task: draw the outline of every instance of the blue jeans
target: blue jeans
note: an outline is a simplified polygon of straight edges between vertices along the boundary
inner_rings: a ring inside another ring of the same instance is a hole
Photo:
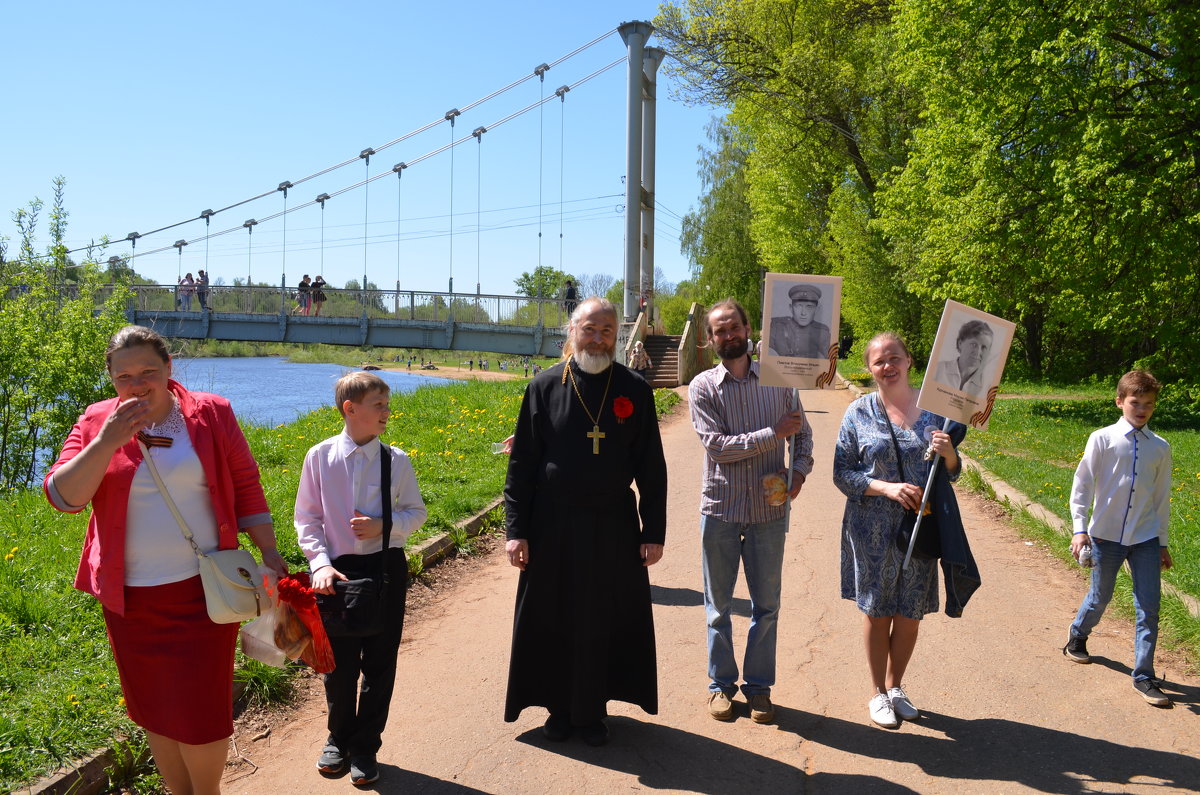
[[[1123,561],[1128,560],[1133,584],[1133,593],[1136,611],[1135,660],[1132,675],[1135,682],[1154,678],[1154,654],[1157,640],[1161,585],[1160,581],[1161,563],[1159,538],[1155,537],[1131,546],[1098,539],[1092,539],[1094,565],[1091,572],[1090,588],[1070,629],[1070,637],[1086,639],[1099,621],[1112,597],[1118,572]]]
[[[733,651],[731,620],[733,596],[740,561],[744,567],[751,600],[751,619],[744,661],[742,692],[748,697],[757,694],[769,694],[776,672],[777,621],[780,606],[783,554],[787,529],[785,519],[763,523],[732,523],[702,514],[700,526],[707,630],[709,690],[733,695],[737,690],[738,670]]]

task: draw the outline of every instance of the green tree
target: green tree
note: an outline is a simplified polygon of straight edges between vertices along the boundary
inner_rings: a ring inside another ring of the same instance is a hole
[[[876,288],[868,299],[846,308],[861,332],[889,327],[915,337],[919,305],[892,264],[891,241],[874,229],[877,195],[907,158],[907,146],[923,105],[919,94],[899,81],[893,65],[897,47],[893,3],[848,3],[838,0],[684,0],[665,5],[655,24],[676,57],[665,66],[682,81],[682,93],[688,100],[732,107],[723,130],[709,136],[719,144],[700,171],[720,175],[707,191],[737,195],[712,198],[711,206],[702,206],[697,221],[711,214],[728,241],[747,228],[756,264],[770,271],[842,275]],[[740,299],[759,319],[759,279],[743,254],[733,279],[714,283],[707,272],[722,255],[709,255],[700,266],[699,283]],[[693,227],[690,240],[704,241],[704,227]]]
[[[701,196],[699,208],[685,215],[682,222],[681,249],[689,258],[695,278],[695,294],[704,296],[706,306],[732,296],[745,306],[753,324],[757,326],[761,307],[761,266],[757,251],[750,234],[751,212],[746,181],[746,150],[736,141],[736,131],[726,122],[715,119],[708,124],[707,133],[715,148],[701,147],[698,170],[705,193]]]
[[[565,281],[570,280],[575,281],[574,276],[549,266],[539,264],[532,273],[524,272],[514,282],[518,294],[533,298],[539,297],[549,299],[557,298],[563,292]]]
[[[903,260],[912,290],[934,299],[952,297],[1018,322],[1017,348],[1033,375],[1050,372],[1067,377],[1125,369],[1140,360],[1196,384],[1194,363],[1200,341],[1195,332],[1200,295],[1196,264],[1200,254],[1200,60],[1197,6],[1160,0],[1081,0],[1048,6],[1009,0],[950,0],[937,4],[907,4],[898,19],[906,81],[925,87],[929,119],[915,139],[911,160],[886,198],[883,225],[893,239],[906,241]]]
[[[0,286],[0,488],[26,489],[34,485],[66,437],[67,433],[86,405],[113,394],[105,373],[104,354],[109,336],[126,323],[123,310],[129,293],[122,287],[108,291],[96,262],[86,261],[72,267],[72,285],[69,289],[61,283],[67,266],[65,239],[67,213],[63,210],[62,179],[58,178],[50,232],[52,240],[45,255],[36,254],[37,210],[25,214],[18,226],[21,232],[20,258],[5,263],[4,281]]]

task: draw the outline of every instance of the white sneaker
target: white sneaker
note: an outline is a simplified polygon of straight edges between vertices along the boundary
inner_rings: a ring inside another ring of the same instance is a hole
[[[914,706],[902,687],[898,686],[889,689],[886,694],[890,700],[895,715],[900,719],[907,721],[917,720],[920,716],[919,710]]]
[[[900,724],[893,707],[892,702],[886,694],[878,693],[869,701],[869,708],[871,720],[880,726],[886,728],[897,728]]]

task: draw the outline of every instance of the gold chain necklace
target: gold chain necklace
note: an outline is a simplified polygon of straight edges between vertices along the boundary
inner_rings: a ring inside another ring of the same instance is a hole
[[[585,435],[592,440],[593,455],[599,455],[599,440],[607,435],[599,430],[598,419],[603,410],[611,384],[612,372],[615,367],[610,363],[608,380],[606,386],[597,415],[593,416],[586,404],[576,383],[571,366],[572,358],[567,361],[566,368],[571,384],[580,403],[588,417],[593,423],[593,430]]]

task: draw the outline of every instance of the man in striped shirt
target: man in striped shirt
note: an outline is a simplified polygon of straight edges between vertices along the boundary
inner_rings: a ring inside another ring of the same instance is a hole
[[[689,386],[690,417],[705,449],[705,468],[701,499],[701,534],[705,600],[708,630],[709,714],[717,720],[732,720],[739,673],[733,650],[730,618],[734,588],[741,560],[751,599],[751,621],[743,665],[741,689],[749,704],[751,719],[766,724],[775,718],[769,692],[775,680],[777,626],[789,500],[796,497],[813,466],[811,428],[794,390],[760,384],[758,363],[749,356],[750,326],[744,308],[731,298],[713,305],[707,317],[708,338],[720,360],[715,367],[698,375]],[[792,486],[778,499],[769,499],[763,477],[779,475],[786,478],[785,441],[790,440],[792,456]]]

